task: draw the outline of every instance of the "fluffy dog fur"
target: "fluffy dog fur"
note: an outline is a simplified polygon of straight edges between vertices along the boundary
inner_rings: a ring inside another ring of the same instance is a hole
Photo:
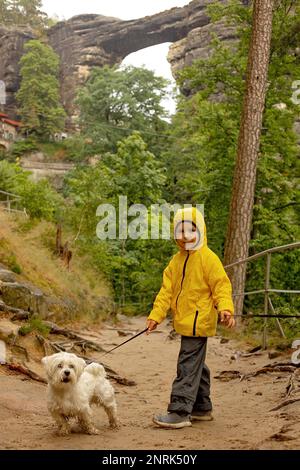
[[[108,416],[109,422],[111,427],[117,427],[117,409],[113,387],[106,378],[106,374],[104,368],[100,364],[92,363],[87,366],[84,360],[73,354],[63,352],[42,358],[42,362],[45,368],[48,380],[48,409],[58,426],[58,431],[60,435],[65,435],[70,433],[70,418],[76,418],[83,431],[89,434],[99,434],[99,432],[94,426],[92,422],[92,414],[91,405],[95,404],[103,406]]]

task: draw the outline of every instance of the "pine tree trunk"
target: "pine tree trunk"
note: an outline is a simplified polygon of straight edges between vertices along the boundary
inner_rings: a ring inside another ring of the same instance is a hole
[[[262,122],[265,102],[272,30],[273,8],[274,0],[253,0],[253,24],[248,61],[246,90],[244,101],[238,145],[236,164],[234,174],[229,220],[226,239],[224,261],[226,265],[247,257],[248,255],[251,231],[257,166],[259,151]],[[231,269],[229,273],[232,282],[234,294],[244,292],[246,273],[246,265],[244,264]],[[242,313],[243,308],[244,296],[237,296],[235,300],[235,310],[237,314]]]

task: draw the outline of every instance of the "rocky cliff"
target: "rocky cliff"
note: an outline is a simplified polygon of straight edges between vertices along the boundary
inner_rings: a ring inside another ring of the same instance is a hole
[[[31,30],[12,29],[0,25],[0,80],[4,82],[6,91],[6,98],[5,111],[11,116],[16,117],[16,109],[15,94],[19,87],[20,82],[19,73],[19,63],[21,56],[22,58],[24,44],[29,40],[35,38]]]
[[[61,70],[60,74],[62,99],[69,116],[76,114],[74,103],[77,88],[87,79],[92,68],[98,66],[118,64],[129,54],[147,47],[167,42],[173,43],[169,57],[174,73],[184,65],[190,63],[194,58],[206,56],[209,40],[210,20],[206,12],[206,7],[215,0],[195,0],[181,8],[175,8],[148,17],[127,21],[99,15],[82,15],[74,17],[67,21],[60,22],[48,31],[48,39],[50,44],[59,55],[61,60]],[[8,93],[7,100],[7,110],[12,111],[15,105],[14,94],[19,85],[19,61],[23,53],[23,47],[25,42],[33,37],[32,32],[0,27],[0,80],[5,81]],[[222,37],[231,37],[232,32],[223,27],[214,26],[214,30]]]
[[[192,64],[195,60],[200,58],[204,59],[208,58],[211,52],[211,41],[215,35],[220,39],[226,41],[227,43],[236,41],[237,38],[235,29],[222,22],[212,24],[208,24],[202,27],[198,27],[190,31],[185,38],[173,43],[170,47],[168,56],[168,60],[171,65],[173,76],[176,77],[177,72],[183,68]]]

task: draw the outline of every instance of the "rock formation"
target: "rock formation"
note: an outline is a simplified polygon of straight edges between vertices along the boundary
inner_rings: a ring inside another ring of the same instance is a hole
[[[206,7],[214,0],[194,0],[182,8],[173,8],[164,12],[143,18],[127,21],[100,15],[81,15],[58,23],[48,31],[48,39],[50,44],[59,55],[61,60],[61,70],[60,74],[62,101],[70,117],[77,113],[73,103],[77,88],[84,83],[93,67],[98,66],[118,64],[129,54],[147,47],[167,42],[174,43],[171,49],[170,60],[174,72],[195,58],[203,56],[206,52],[209,40],[209,18],[206,12]],[[24,42],[34,37],[33,32],[1,26],[0,31],[0,80],[5,81],[7,92],[7,102],[6,111],[15,114],[15,105],[14,94],[19,88],[19,61],[23,53]],[[214,26],[215,31],[222,36],[231,36],[231,31],[227,32],[224,26],[220,29]]]
[[[236,41],[237,37],[235,28],[228,25],[222,22],[212,24],[208,24],[202,27],[198,27],[190,31],[185,38],[174,43],[170,47],[168,56],[168,60],[171,64],[172,72],[175,77],[178,71],[187,66],[191,66],[194,61],[200,58],[204,59],[208,58],[211,52],[211,41],[215,35],[220,39],[226,41],[227,43]]]
[[[6,94],[6,103],[4,106],[5,112],[12,117],[17,117],[16,110],[15,93],[18,91],[20,83],[19,70],[19,63],[21,56],[22,58],[24,44],[35,37],[31,30],[22,30],[18,28],[8,28],[0,25],[0,80],[4,82]]]

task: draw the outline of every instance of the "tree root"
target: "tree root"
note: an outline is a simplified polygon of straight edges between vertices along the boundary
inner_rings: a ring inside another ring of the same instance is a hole
[[[6,304],[2,301],[0,299],[0,311],[11,314],[13,314],[13,317],[11,319],[12,321],[23,320],[27,320],[31,315],[32,317],[32,312],[12,307]]]
[[[106,352],[99,344],[93,341],[89,340],[87,340],[84,338],[75,333],[70,330],[62,328],[52,322],[46,321],[43,323],[50,328],[50,334],[54,334],[61,335],[73,340],[77,341],[77,344],[82,346],[82,348],[86,348],[87,347],[90,349],[100,352]]]
[[[10,370],[15,371],[27,376],[36,381],[46,384],[47,382],[46,380],[27,367],[23,365],[15,363],[4,364],[5,368],[6,367]]]
[[[214,378],[218,379],[225,382],[238,378],[241,380],[242,374],[239,372],[241,371],[233,370],[227,370],[220,372],[221,373],[217,376],[214,376]]]
[[[292,399],[289,399],[284,401],[278,405],[268,411],[275,411],[290,404],[294,403],[298,401],[300,401],[300,397]]]
[[[255,377],[262,374],[266,373],[281,372],[294,372],[294,367],[291,365],[274,365],[274,367],[268,366],[264,366],[263,368],[256,371],[255,372],[242,375],[240,380],[247,380],[252,377]]]

